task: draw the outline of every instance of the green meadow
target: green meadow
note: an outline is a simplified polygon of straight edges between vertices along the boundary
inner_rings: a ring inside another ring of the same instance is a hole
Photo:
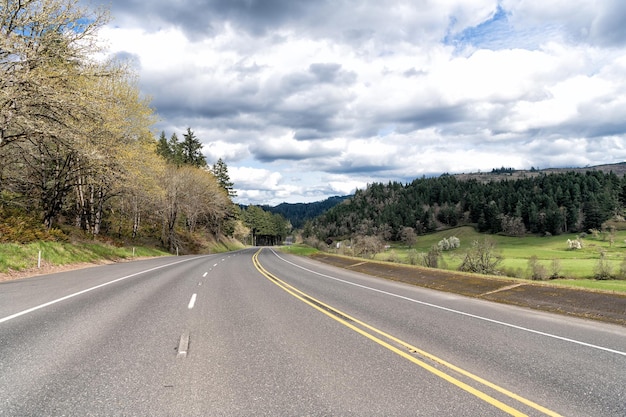
[[[527,279],[531,277],[529,259],[536,257],[537,263],[545,268],[549,276],[555,271],[560,278],[550,282],[583,287],[619,291],[626,291],[626,280],[598,280],[594,279],[603,251],[605,264],[615,278],[623,278],[624,261],[626,254],[626,231],[617,231],[612,245],[609,241],[608,234],[595,236],[589,234],[581,240],[584,246],[580,249],[569,249],[567,239],[574,240],[579,236],[575,234],[565,234],[556,236],[540,237],[529,236],[519,237],[480,234],[471,227],[465,226],[418,237],[417,241],[411,249],[401,243],[394,243],[385,252],[377,254],[375,259],[408,263],[410,250],[426,253],[442,239],[454,236],[460,239],[461,244],[459,248],[442,252],[442,268],[453,270],[458,268],[462,261],[466,250],[477,240],[492,239],[495,243],[496,251],[503,259],[499,268],[504,275]]]

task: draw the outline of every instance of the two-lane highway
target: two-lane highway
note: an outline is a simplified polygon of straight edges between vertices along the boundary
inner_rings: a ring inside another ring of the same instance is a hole
[[[251,415],[322,416],[440,416],[558,415],[575,416],[626,416],[626,328],[513,308],[417,288],[356,274],[267,249],[250,249],[229,254],[163,258],[93,268],[0,284],[0,416],[127,416],[247,416]]]

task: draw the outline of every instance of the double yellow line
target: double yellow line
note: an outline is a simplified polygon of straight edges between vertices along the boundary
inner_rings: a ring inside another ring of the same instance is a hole
[[[259,263],[258,256],[263,249],[259,249],[253,256],[252,260],[256,268],[262,275],[293,296],[347,327],[439,377],[507,413],[513,416],[527,416],[524,413],[506,404],[454,377],[430,365],[417,357],[419,355],[465,377],[538,411],[548,416],[560,417],[559,414],[469,372],[382,331],[308,295],[280,279],[268,271]],[[390,342],[402,347],[403,349],[393,346]]]

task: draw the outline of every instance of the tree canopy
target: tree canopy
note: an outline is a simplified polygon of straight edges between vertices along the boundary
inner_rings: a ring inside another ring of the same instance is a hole
[[[217,179],[219,185],[227,194],[230,198],[236,197],[236,192],[233,187],[234,187],[234,183],[230,179],[228,172],[228,168],[226,164],[221,157],[217,162],[213,165],[211,170],[214,175]]]
[[[0,224],[16,226],[0,228],[0,241],[19,241],[28,237],[18,227],[23,218],[37,218],[48,232],[71,226],[93,236],[104,234],[124,239],[157,238],[169,249],[183,248],[185,235],[202,230],[215,234],[233,230],[233,204],[209,170],[201,152],[202,144],[189,127],[180,142],[174,133],[168,141],[164,132],[156,140],[151,131],[155,118],[149,102],[139,91],[137,77],[124,62],[96,61],[93,57],[102,50],[98,44],[98,31],[109,18],[104,9],[91,10],[80,6],[79,0],[16,1],[7,0],[0,7],[0,220]]]
[[[187,132],[183,134],[183,140],[179,141],[177,133],[173,133],[168,141],[164,131],[158,138],[156,152],[168,162],[178,166],[187,165],[199,168],[207,167],[207,163],[202,151],[203,145],[195,135],[191,128],[187,128]]]
[[[481,232],[521,235],[526,233],[545,234],[558,234],[566,232],[578,232],[601,228],[602,224],[614,215],[620,215],[626,203],[626,177],[619,177],[615,174],[598,171],[587,171],[586,173],[570,172],[555,174],[542,174],[520,179],[495,181],[484,183],[474,179],[460,180],[450,175],[433,178],[421,178],[404,185],[396,182],[370,184],[366,189],[357,191],[353,197],[334,207],[315,220],[309,231],[324,241],[329,237],[342,238],[358,235],[379,235],[386,239],[402,240],[402,234],[405,227],[411,227],[418,233],[430,232],[443,227],[452,227],[462,224],[475,224]]]
[[[291,229],[291,224],[282,216],[278,214],[273,214],[264,210],[258,206],[252,205],[243,209],[242,216],[244,225],[250,229],[252,240],[251,244],[256,246],[273,245],[280,244],[287,236]]]

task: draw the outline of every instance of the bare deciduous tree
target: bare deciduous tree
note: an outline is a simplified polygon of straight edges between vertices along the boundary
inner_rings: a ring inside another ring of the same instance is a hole
[[[412,227],[404,227],[401,232],[401,238],[402,242],[406,244],[409,248],[413,246],[416,243],[417,239],[417,235]]]
[[[368,236],[360,235],[355,237],[353,246],[355,255],[362,257],[368,258],[372,258],[376,254],[382,251],[384,247],[384,244],[380,237],[376,236]]]
[[[79,0],[48,0],[44,1],[26,0],[6,0],[0,10],[0,147],[15,141],[20,141],[34,135],[44,135],[58,139],[68,136],[73,118],[88,113],[87,98],[77,86],[80,78],[100,75],[101,66],[91,64],[91,56],[100,50],[97,44],[97,32],[108,20],[108,14],[102,10],[91,12],[79,5]]]
[[[496,252],[496,245],[494,241],[489,239],[484,239],[483,241],[475,240],[471,247],[467,252],[459,270],[468,272],[497,275],[499,272],[497,268],[502,260],[502,256]]]

